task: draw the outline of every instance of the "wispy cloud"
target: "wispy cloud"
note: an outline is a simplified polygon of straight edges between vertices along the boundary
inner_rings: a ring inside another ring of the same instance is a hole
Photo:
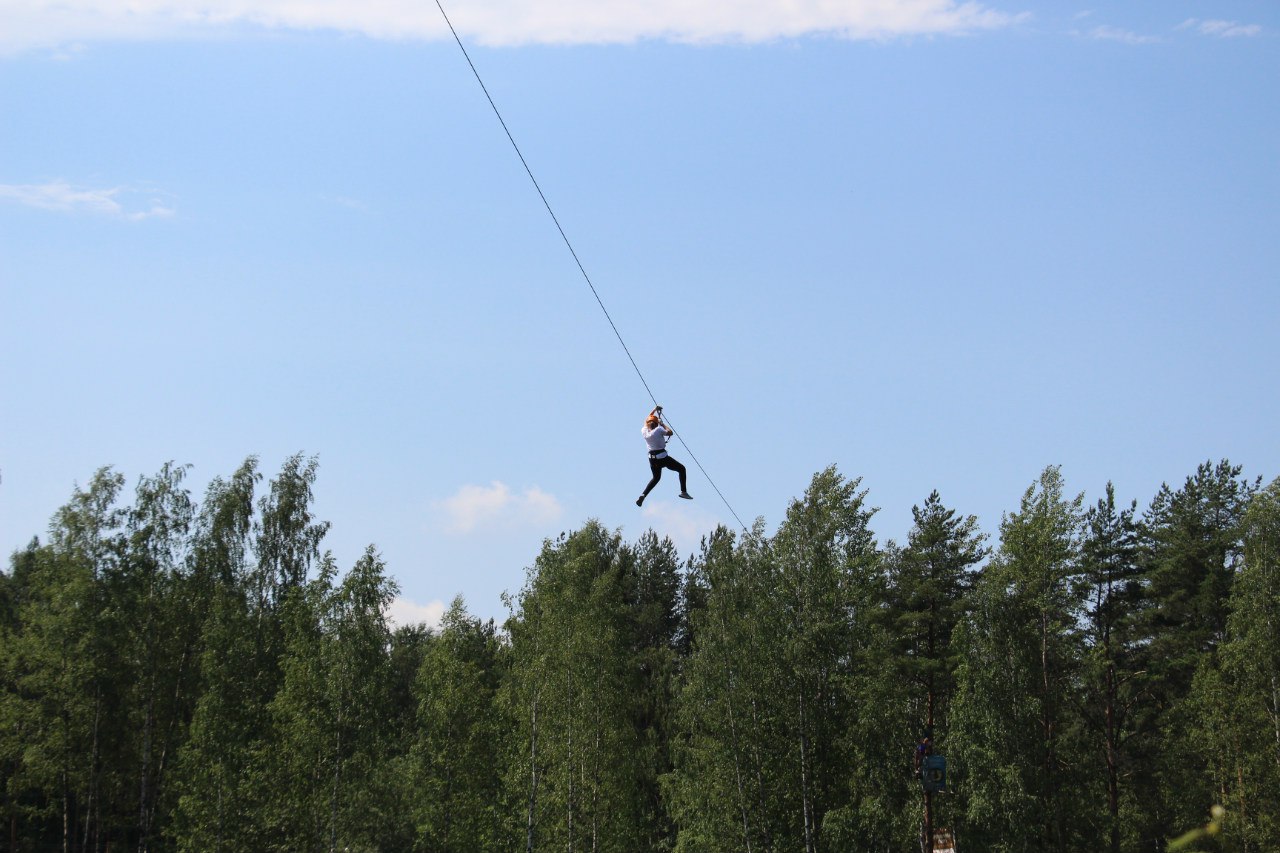
[[[424,604],[420,604],[410,599],[402,597],[392,599],[387,611],[387,620],[395,627],[423,624],[434,630],[439,628],[443,615],[447,608],[443,602],[438,600]]]
[[[1240,24],[1234,21],[1218,20],[1203,20],[1191,18],[1183,22],[1177,29],[1189,29],[1206,36],[1225,38],[1250,37],[1260,35],[1262,27],[1256,24]]]
[[[1107,25],[1100,25],[1089,31],[1088,36],[1094,40],[1115,41],[1135,45],[1156,43],[1162,41],[1158,36],[1144,35],[1120,28]]]
[[[680,553],[687,555],[693,553],[700,547],[701,539],[715,530],[720,521],[714,514],[681,500],[676,503],[656,502],[651,501],[646,502],[642,515],[648,527],[660,536],[670,538]]]
[[[442,515],[445,529],[449,533],[464,534],[489,528],[548,524],[561,517],[563,510],[558,500],[552,495],[535,486],[527,488],[520,494],[514,494],[508,485],[495,480],[489,486],[465,485],[450,497],[434,503],[433,507]]]
[[[1000,11],[975,0],[703,0],[559,0],[553,4],[537,0],[474,0],[444,4],[462,37],[487,45],[613,43],[658,39],[682,42],[753,42],[822,34],[853,39],[876,39],[917,35],[958,34],[1010,26],[1027,16]],[[302,3],[291,0],[101,0],[6,0],[6,24],[0,32],[0,54],[105,39],[155,39],[187,37],[246,28],[337,31],[384,39],[432,39],[449,37],[435,4],[409,0],[318,0]]]
[[[76,187],[65,181],[60,180],[41,184],[28,184],[24,185],[0,184],[0,200],[48,211],[72,214],[88,214],[135,221],[151,218],[174,216],[175,210],[170,204],[141,192],[123,187],[100,189]]]

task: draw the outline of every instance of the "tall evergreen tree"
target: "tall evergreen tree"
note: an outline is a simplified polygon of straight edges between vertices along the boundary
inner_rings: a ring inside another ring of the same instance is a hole
[[[1145,777],[1171,780],[1171,784],[1148,787],[1137,807],[1143,823],[1138,830],[1146,845],[1153,847],[1190,826],[1199,824],[1215,798],[1200,747],[1192,733],[1194,710],[1186,704],[1199,670],[1220,665],[1215,654],[1225,637],[1232,585],[1243,555],[1242,522],[1247,505],[1258,485],[1241,477],[1241,468],[1224,460],[1216,464],[1203,462],[1178,491],[1162,485],[1140,524],[1148,608],[1144,610],[1143,628],[1147,636],[1142,665],[1147,672],[1151,698],[1141,732],[1148,759],[1141,770]],[[1217,684],[1217,676],[1201,675],[1203,685]]]
[[[1258,484],[1240,478],[1241,468],[1224,460],[1215,465],[1205,461],[1177,492],[1163,485],[1145,515],[1141,526],[1145,553],[1148,593],[1154,605],[1149,613],[1150,659],[1161,662],[1160,675],[1169,697],[1185,695],[1201,653],[1217,646],[1225,635],[1231,586],[1242,556],[1242,522],[1246,508]]]
[[[920,784],[904,789],[902,782],[909,761],[908,754],[916,738],[928,733],[937,753],[946,755],[949,725],[949,710],[962,653],[953,638],[967,605],[967,596],[975,578],[975,566],[986,557],[985,535],[979,531],[976,516],[961,517],[944,505],[935,490],[922,506],[912,506],[913,522],[905,549],[890,543],[883,558],[887,584],[881,638],[888,646],[883,657],[890,667],[868,667],[861,692],[874,697],[883,719],[877,726],[892,737],[862,738],[869,748],[882,743],[874,761],[881,769],[856,788],[856,800],[867,824],[891,827],[897,837],[911,837],[908,828],[920,825]],[[946,825],[943,797],[930,799],[932,825]],[[860,702],[863,710],[872,703]]]
[[[935,490],[921,506],[912,507],[913,523],[906,548],[897,559],[889,562],[889,612],[893,620],[892,631],[900,644],[895,662],[901,677],[912,685],[922,707],[917,720],[921,727],[935,731],[935,741],[940,743],[946,724],[946,710],[953,691],[960,655],[953,642],[953,633],[963,614],[966,594],[974,581],[973,568],[986,556],[985,537],[978,529],[976,516],[957,517],[955,510],[946,508]]]
[[[1121,812],[1133,808],[1133,766],[1140,758],[1136,734],[1146,683],[1139,658],[1143,640],[1136,618],[1142,603],[1135,514],[1136,504],[1117,511],[1113,485],[1108,482],[1105,496],[1086,512],[1081,553],[1081,573],[1086,592],[1085,613],[1086,668],[1084,673],[1086,694],[1085,721],[1099,761],[1091,762],[1099,770],[1089,774],[1098,780],[1098,788],[1105,791],[1104,834],[1109,851],[1116,853],[1137,843]]]

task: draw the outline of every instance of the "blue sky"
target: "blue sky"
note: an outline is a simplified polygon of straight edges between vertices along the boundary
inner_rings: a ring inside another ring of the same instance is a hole
[[[1277,323],[1280,301],[1280,6],[1225,2],[1086,4],[1004,2],[649,2],[458,0],[445,7],[650,387],[738,515],[774,527],[817,470],[833,463],[868,489],[878,539],[904,539],[913,507],[933,490],[992,534],[1046,464],[1061,464],[1069,487],[1095,501],[1111,479],[1120,498],[1146,504],[1164,480],[1177,485],[1203,460],[1227,457],[1268,480],[1280,473]],[[641,511],[632,503],[649,476],[639,426],[651,403],[432,2],[0,0],[0,475],[0,546],[6,555],[45,531],[50,515],[102,465],[134,481],[170,460],[190,464],[193,491],[257,454],[268,477],[294,452],[320,457],[316,512],[334,525],[326,543],[345,567],[373,542],[402,587],[402,613],[430,614],[460,592],[474,613],[502,618],[501,591],[517,591],[543,540],[595,517],[632,539],[651,526],[689,552],[703,533],[734,518],[681,447],[695,502],[677,501],[670,473]]]

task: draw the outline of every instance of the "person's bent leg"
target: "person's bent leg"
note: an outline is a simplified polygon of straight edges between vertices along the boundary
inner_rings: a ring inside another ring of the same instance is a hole
[[[668,457],[666,461],[670,469],[675,471],[678,475],[681,493],[687,494],[687,470],[685,466],[672,458]]]

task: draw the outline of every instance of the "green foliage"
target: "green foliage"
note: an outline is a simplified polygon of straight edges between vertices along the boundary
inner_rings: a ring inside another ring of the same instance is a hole
[[[1280,480],[1253,496],[1243,519],[1243,561],[1231,591],[1226,637],[1215,656],[1206,656],[1196,674],[1188,701],[1192,707],[1191,742],[1219,801],[1230,808],[1232,820],[1224,824],[1223,844],[1245,850],[1265,850],[1280,833],[1280,716]]]
[[[1061,471],[1048,467],[1003,520],[990,558],[976,520],[945,507],[936,492],[915,508],[906,544],[876,545],[862,483],[826,468],[790,506],[777,532],[714,530],[685,566],[671,543],[647,532],[631,545],[593,521],[543,546],[504,627],[476,620],[457,599],[438,628],[388,625],[386,613],[397,588],[373,546],[344,573],[321,548],[328,526],[312,513],[317,462],[295,455],[264,488],[254,457],[194,501],[185,489],[187,468],[170,464],[138,481],[127,506],[123,476],[103,468],[53,516],[48,538],[12,555],[0,591],[0,850],[367,851],[915,851],[924,796],[912,773],[912,747],[926,726],[947,760],[950,792],[932,797],[933,823],[956,829],[965,850],[1028,851],[1271,850],[1280,825],[1280,480],[1262,489],[1227,462],[1201,465],[1178,491],[1163,486],[1144,515],[1118,505],[1111,485],[1093,507],[1066,495]],[[1218,802],[1231,812],[1179,837]]]
[[[435,851],[491,850],[500,847],[504,834],[502,777],[501,770],[506,730],[497,697],[503,679],[505,651],[491,622],[483,623],[468,615],[459,596],[443,617],[441,635],[430,640],[413,686],[417,706],[416,723],[409,759],[408,783],[416,793],[411,802],[416,850]]]
[[[1113,486],[1108,482],[1105,496],[1086,512],[1081,557],[1081,578],[1085,585],[1083,702],[1081,723],[1088,743],[1099,760],[1084,757],[1084,772],[1106,791],[1106,803],[1100,828],[1108,849],[1115,853],[1134,840],[1122,815],[1127,803],[1133,802],[1135,785],[1130,769],[1142,760],[1138,737],[1140,713],[1148,682],[1141,665],[1144,640],[1139,620],[1143,599],[1134,506],[1117,511]]]
[[[1226,816],[1226,809],[1216,804],[1212,809],[1209,822],[1205,825],[1189,831],[1168,843],[1167,850],[1171,853],[1180,853],[1180,851],[1192,851],[1197,843],[1217,836],[1222,830],[1223,820]]]
[[[706,594],[706,608],[692,617],[693,646],[680,703],[680,727],[685,731],[676,754],[676,769],[668,785],[679,830],[677,850],[717,849],[731,838],[744,848],[826,850],[839,843],[842,823],[827,816],[846,806],[851,767],[847,733],[859,718],[850,687],[876,663],[865,656],[875,602],[881,598],[865,493],[831,467],[815,476],[803,499],[792,502],[780,530],[770,543],[757,532],[735,549],[730,535],[722,530],[710,539],[693,570]]]
[[[1041,850],[1074,850],[1090,827],[1072,807],[1082,799],[1077,772],[1082,749],[1075,711],[1083,653],[1081,631],[1083,588],[1078,571],[1082,497],[1066,500],[1060,470],[1050,466],[1024,494],[1019,512],[1002,520],[1000,546],[975,591],[973,616],[963,637],[969,654],[961,669],[953,738],[960,762],[967,768],[967,823],[977,836],[990,838],[993,848],[1014,850],[1027,845]]]
[[[634,727],[639,678],[629,651],[634,629],[628,624],[619,537],[591,521],[583,529],[544,546],[520,598],[519,609],[508,622],[512,648],[512,674],[504,697],[515,726],[507,782],[512,801],[521,802],[525,846],[626,852],[645,831],[640,734]]]
[[[1162,485],[1141,523],[1146,598],[1143,631],[1147,638],[1142,662],[1150,694],[1139,735],[1148,758],[1137,770],[1145,775],[1181,779],[1177,786],[1150,786],[1137,805],[1147,820],[1140,832],[1150,846],[1200,819],[1208,803],[1219,801],[1197,732],[1197,716],[1208,706],[1194,694],[1197,679],[1205,690],[1215,681],[1208,671],[1219,667],[1217,651],[1226,638],[1234,583],[1241,569],[1243,554],[1243,519],[1257,485],[1240,476],[1241,468],[1224,460],[1216,464],[1202,463],[1177,491]]]
[[[702,552],[691,567],[691,586],[702,605],[690,614],[691,650],[676,711],[678,736],[673,746],[674,769],[663,784],[678,831],[676,850],[770,849],[781,829],[779,797],[787,788],[778,775],[785,769],[769,759],[787,749],[776,722],[781,689],[772,659],[780,656],[777,641],[781,634],[778,612],[769,602],[776,585],[772,567],[763,550],[760,530],[737,546],[731,532],[719,527],[703,544]]]

